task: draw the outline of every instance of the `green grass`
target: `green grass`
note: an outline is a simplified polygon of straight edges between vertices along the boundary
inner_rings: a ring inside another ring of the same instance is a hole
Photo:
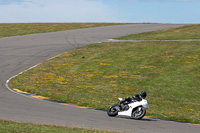
[[[40,132],[45,133],[115,133],[113,132],[97,130],[92,130],[80,128],[66,127],[52,126],[44,125],[21,123],[0,120],[0,132],[3,133],[42,133]]]
[[[162,30],[158,31],[142,33],[141,34],[131,35],[123,37],[117,38],[120,40],[179,40],[196,39],[200,39],[200,24],[195,24],[197,25],[189,25],[182,27],[175,28]]]
[[[147,114],[155,117],[196,123],[200,123],[200,81],[200,42],[194,42],[141,42],[133,43],[129,42],[121,43],[110,43],[94,44],[71,51],[41,64],[37,67],[26,72],[14,78],[10,83],[11,87],[32,93],[49,97],[53,99],[60,100],[86,106],[101,109],[106,109],[117,101],[117,97],[126,97],[138,93],[142,90],[146,90],[148,94],[147,98],[149,102],[150,107]],[[73,29],[97,26],[96,24],[93,25],[84,23],[78,24],[0,24],[0,37],[37,33]],[[118,39],[143,40],[169,40],[192,39],[200,39],[200,25],[188,25],[188,26],[146,33],[120,38]],[[102,26],[105,24],[98,24],[98,26]]]
[[[115,25],[124,24],[126,23],[12,23],[8,24],[10,23],[3,24],[5,23],[1,23],[0,26],[0,38],[2,37],[6,37],[20,35],[30,34],[37,33],[51,32],[56,31],[70,30],[74,29],[87,28],[93,27],[106,26]]]
[[[32,93],[41,95],[55,99],[64,101],[95,108],[106,109],[111,105],[117,102],[117,97],[125,97],[130,96],[143,90],[147,91],[148,95],[147,97],[150,107],[147,114],[156,117],[175,120],[200,123],[200,81],[200,42],[140,42],[134,43],[130,42],[120,43],[107,42],[109,43],[94,44],[71,51],[43,63],[37,67],[23,73],[11,80],[10,84],[12,88],[15,88]]]

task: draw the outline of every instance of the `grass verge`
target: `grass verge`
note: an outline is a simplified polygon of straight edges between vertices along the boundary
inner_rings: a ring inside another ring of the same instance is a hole
[[[57,126],[41,125],[34,124],[20,123],[0,120],[0,132],[3,133],[42,133],[40,132],[45,133],[115,133],[113,132],[98,130],[93,130],[80,128],[66,127]]]
[[[6,37],[20,35],[30,34],[37,33],[51,32],[56,31],[72,30],[73,29],[88,28],[92,27],[107,26],[113,25],[126,24],[124,23],[9,23],[11,24],[7,23],[8,24],[1,23],[0,26],[0,38],[2,37]]]
[[[166,29],[152,32],[148,32],[134,35],[131,35],[123,37],[118,38],[116,39],[123,40],[179,40],[196,39],[200,39],[200,24],[195,24],[197,25],[189,25],[182,27],[174,28],[170,29]]]
[[[10,83],[11,87],[32,93],[42,95],[54,99],[64,101],[95,108],[106,109],[111,105],[117,101],[117,97],[127,97],[144,90],[148,92],[148,99],[150,107],[147,111],[149,115],[162,118],[196,123],[200,123],[200,81],[200,42],[139,42],[135,43],[129,42],[123,43],[119,43],[107,42],[109,43],[94,44],[73,50],[48,61],[12,79]]]

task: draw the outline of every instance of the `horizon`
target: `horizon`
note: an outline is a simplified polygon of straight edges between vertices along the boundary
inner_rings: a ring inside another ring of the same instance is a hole
[[[0,0],[0,10],[1,14],[0,19],[0,23],[158,23],[181,24],[200,24],[200,0],[137,0],[76,0]]]

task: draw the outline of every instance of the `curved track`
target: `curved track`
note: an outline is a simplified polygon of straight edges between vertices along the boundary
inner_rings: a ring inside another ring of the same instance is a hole
[[[134,24],[132,25],[106,26],[106,27],[91,28],[75,30],[47,33],[21,36],[4,38],[0,38],[0,119],[5,120],[10,120],[20,122],[39,123],[57,125],[69,125],[79,127],[101,129],[119,131],[144,133],[163,132],[161,133],[178,132],[185,133],[192,132],[194,133],[200,131],[200,126],[186,123],[182,123],[158,119],[148,118],[138,121],[119,117],[111,118],[107,116],[106,112],[90,109],[86,109],[63,105],[25,97],[12,92],[7,89],[5,85],[6,81],[12,76],[52,57],[75,48],[94,43],[105,41],[108,39],[122,36],[132,34],[151,31],[180,26],[183,25],[159,24]]]

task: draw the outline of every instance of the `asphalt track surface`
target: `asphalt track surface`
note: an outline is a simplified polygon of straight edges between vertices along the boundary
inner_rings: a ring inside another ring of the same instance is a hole
[[[5,86],[6,81],[11,77],[35,65],[64,52],[93,43],[99,43],[97,42],[107,41],[107,39],[114,38],[126,35],[163,29],[175,27],[184,25],[168,24],[135,24],[131,25],[108,26],[95,28],[90,28],[48,33],[36,34],[4,38],[0,38],[0,120],[10,120],[20,122],[34,123],[56,125],[80,127],[127,132],[144,133],[169,133],[173,132],[180,133],[196,133],[200,131],[200,126],[191,124],[153,118],[145,118],[141,120],[136,120],[119,117],[112,118],[107,116],[106,112],[92,109],[81,108],[54,103],[27,97],[14,93]]]

